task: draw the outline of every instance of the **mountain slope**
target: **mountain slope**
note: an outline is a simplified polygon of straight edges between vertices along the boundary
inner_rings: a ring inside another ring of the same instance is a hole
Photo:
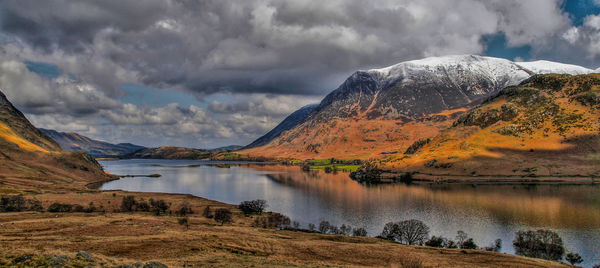
[[[100,165],[90,156],[84,153],[68,153],[63,151],[58,144],[32,125],[19,110],[12,105],[1,91],[0,94],[0,193],[16,193],[24,191],[35,193],[47,191],[60,191],[64,189],[83,188],[90,183],[111,180],[112,176],[105,173]]]
[[[405,62],[384,68],[356,72],[351,76],[338,88],[325,97],[321,103],[298,125],[277,137],[266,145],[245,150],[240,153],[270,157],[319,158],[339,157],[344,158],[377,158],[389,153],[402,151],[415,141],[421,138],[431,137],[450,125],[454,119],[469,108],[475,106],[507,86],[514,85],[538,72],[564,72],[572,74],[589,73],[594,71],[578,66],[546,62],[517,63],[497,58],[468,55],[435,57]]]
[[[250,144],[244,147],[244,149],[247,149],[262,146],[267,144],[276,138],[280,136],[283,132],[291,129],[295,127],[304,121],[309,114],[319,105],[316,104],[311,104],[303,107],[291,114],[287,117],[279,124],[273,129]]]
[[[23,145],[25,149],[29,150],[46,151],[62,151],[59,145],[53,140],[32,125],[19,110],[14,107],[8,100],[4,94],[0,90],[0,132],[2,132],[1,136],[5,139],[10,139],[14,144]]]
[[[600,74],[581,75],[577,76],[550,74],[533,76],[515,87],[508,87],[488,101],[464,114],[449,127],[411,152],[394,156],[382,162],[380,169],[407,172],[416,172],[416,177],[434,179],[436,175],[458,179],[473,179],[473,177],[490,177],[508,179],[536,178],[541,177],[552,179],[578,178],[587,179],[600,176]]]
[[[71,132],[59,132],[54,130],[44,129],[39,129],[45,134],[54,140],[65,150],[71,152],[83,151],[95,157],[111,157],[129,154],[145,148],[145,147],[127,143],[113,144],[106,142],[91,139],[85,136]]]

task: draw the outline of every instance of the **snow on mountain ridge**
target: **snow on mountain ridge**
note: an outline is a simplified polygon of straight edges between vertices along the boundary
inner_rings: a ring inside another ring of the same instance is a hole
[[[581,66],[561,63],[543,60],[537,60],[539,61],[523,62],[516,62],[514,63],[537,74],[558,73],[564,73],[574,75],[587,74],[596,72],[596,70],[589,69]]]
[[[458,71],[462,70],[474,73],[478,73],[486,76],[493,81],[499,76],[503,76],[508,75],[511,79],[511,84],[516,84],[526,78],[533,74],[558,73],[565,73],[575,75],[593,73],[600,69],[594,70],[580,66],[542,60],[527,62],[513,62],[505,59],[486,56],[472,55],[448,55],[450,56],[432,57],[417,60],[407,61],[386,67],[377,69],[371,69],[364,72],[376,75],[383,79],[394,79],[402,78],[417,74],[420,72],[429,72],[439,70],[440,75],[448,71]]]

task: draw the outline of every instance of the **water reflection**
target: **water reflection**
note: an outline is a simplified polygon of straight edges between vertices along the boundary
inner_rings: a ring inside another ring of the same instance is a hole
[[[600,261],[600,186],[571,186],[549,185],[525,186],[488,186],[452,185],[410,186],[398,184],[390,185],[365,186],[349,179],[347,173],[327,174],[321,171],[302,172],[298,167],[267,165],[217,166],[195,161],[142,160],[102,162],[109,172],[120,174],[142,174],[161,173],[162,178],[126,178],[105,184],[102,189],[122,189],[134,191],[186,193],[230,203],[259,198],[267,200],[271,210],[283,213],[305,225],[325,220],[337,225],[344,223],[357,227],[365,227],[371,236],[378,234],[386,222],[413,218],[421,220],[429,225],[433,234],[454,238],[457,230],[465,230],[481,246],[487,245],[497,238],[504,240],[504,252],[513,253],[511,243],[515,231],[524,228],[553,228],[561,234],[569,249],[580,253],[589,265]]]

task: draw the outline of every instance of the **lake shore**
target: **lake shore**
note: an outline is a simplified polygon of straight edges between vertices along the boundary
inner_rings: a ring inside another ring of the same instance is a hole
[[[413,267],[495,267],[499,265],[517,267],[566,267],[560,263],[505,254],[475,250],[445,249],[403,245],[371,237],[355,237],[252,227],[253,223],[258,216],[245,216],[233,205],[185,194],[148,193],[119,191],[106,191],[90,188],[89,178],[76,183],[69,181],[56,181],[50,184],[43,183],[25,188],[13,187],[11,182],[20,178],[6,177],[0,187],[3,193],[24,194],[25,198],[38,200],[45,209],[56,203],[81,206],[85,208],[94,207],[90,212],[24,212],[0,213],[0,266],[18,266],[17,258],[27,256],[41,265],[46,264],[57,256],[67,255],[68,265],[77,267],[87,265],[103,265],[107,266],[130,265],[137,262],[159,261],[172,267],[191,265],[240,267],[255,266],[278,267],[303,266],[370,266],[417,265]],[[128,195],[138,200],[164,200],[174,211],[185,204],[195,212],[187,216],[187,222],[184,226],[178,222],[181,218],[172,213],[157,216],[150,212],[120,212],[122,200]],[[233,223],[222,225],[202,215],[207,206],[214,210],[221,208],[230,210],[233,214]],[[76,257],[76,253],[83,250],[92,254],[93,262]],[[108,175],[103,181],[108,182],[119,178]]]

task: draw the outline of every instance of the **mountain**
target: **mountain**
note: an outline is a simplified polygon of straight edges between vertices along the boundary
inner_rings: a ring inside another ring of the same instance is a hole
[[[508,86],[515,85],[537,73],[556,72],[572,74],[591,73],[595,71],[578,66],[544,61],[528,62],[514,62],[504,59],[471,55],[435,57],[404,62],[386,68],[357,71],[335,90],[326,96],[318,106],[313,108],[297,125],[293,126],[262,146],[251,147],[239,153],[271,157],[314,158],[377,158],[387,154],[404,150],[415,141],[421,138],[434,136],[442,129],[446,128],[461,114]]]
[[[59,145],[53,140],[32,125],[19,110],[14,107],[8,100],[4,94],[0,91],[0,134],[5,140],[34,150],[47,152],[50,151],[62,151]]]
[[[262,146],[267,144],[276,138],[280,136],[283,132],[291,129],[303,122],[306,117],[319,105],[317,104],[311,104],[305,106],[294,112],[286,118],[279,124],[273,129],[264,135],[254,141],[250,144],[244,147],[244,149],[247,149]]]
[[[85,136],[72,132],[59,132],[54,130],[44,129],[39,129],[45,134],[54,140],[65,150],[70,152],[83,151],[95,157],[112,157],[124,155],[146,148],[142,146],[126,143],[113,144],[101,141],[91,139]]]
[[[57,143],[30,123],[22,113],[11,104],[4,94],[0,91],[0,192],[11,193],[17,193],[25,191],[38,193],[48,191],[55,191],[58,184],[67,188],[80,188],[95,183],[114,179],[111,175],[105,173],[100,165],[92,157],[85,153],[70,153],[63,151]]]
[[[545,178],[551,180],[560,180],[576,178],[588,180],[600,176],[600,161],[598,157],[600,148],[600,74],[594,74],[573,76],[569,75],[548,74],[534,76],[524,81],[518,86],[508,87],[485,102],[465,113],[455,120],[451,126],[427,140],[423,140],[412,145],[411,150],[389,157],[381,162],[379,169],[414,173],[416,178],[425,179],[437,179],[441,177],[460,180],[481,177],[493,180],[502,179]]]

